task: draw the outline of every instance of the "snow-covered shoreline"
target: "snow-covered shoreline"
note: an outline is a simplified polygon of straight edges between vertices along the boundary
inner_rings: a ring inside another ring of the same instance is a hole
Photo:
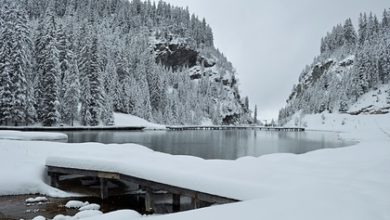
[[[57,133],[37,132],[30,132],[10,131],[0,131],[0,140],[17,140],[44,141],[67,141],[68,137],[66,134],[61,133]]]
[[[104,125],[96,126],[84,126],[77,124],[73,126],[63,125],[65,126],[51,127],[45,127],[39,124],[28,126],[0,126],[0,129],[4,130],[27,131],[33,131],[36,133],[35,131],[76,131],[81,130],[79,131],[88,130],[120,130],[128,128],[132,128],[135,130],[138,128],[143,128],[146,130],[165,130],[167,129],[165,125],[157,124],[150,122],[146,120],[130,114],[114,113],[115,124],[110,126],[102,126]],[[44,138],[40,140],[45,140]]]
[[[258,158],[248,157],[234,161],[208,160],[185,156],[174,156],[153,151],[138,145],[115,145],[116,151],[112,151],[114,145],[90,144],[70,144],[39,142],[9,141],[0,140],[0,176],[5,177],[0,183],[0,195],[5,195],[39,193],[51,196],[64,196],[68,194],[47,186],[45,177],[45,162],[47,158],[71,159],[77,162],[76,166],[99,166],[96,168],[118,170],[125,172],[131,172],[144,177],[151,177],[158,181],[179,185],[242,200],[243,202],[213,207],[175,214],[151,217],[157,219],[284,219],[349,219],[353,220],[364,219],[390,219],[390,138],[384,133],[390,131],[390,115],[367,116],[327,115],[315,115],[303,118],[307,123],[309,129],[332,130],[343,131],[342,136],[349,139],[359,140],[359,143],[351,147],[320,150],[301,155],[285,154],[266,155]],[[106,217],[101,215],[98,219],[125,219],[131,218],[125,214],[112,213]],[[84,160],[78,163],[76,158]],[[343,125],[340,120],[345,118]]]

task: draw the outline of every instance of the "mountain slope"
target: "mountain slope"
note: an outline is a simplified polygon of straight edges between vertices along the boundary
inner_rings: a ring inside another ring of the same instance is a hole
[[[359,114],[363,113],[380,114],[387,113],[386,109],[390,104],[390,90],[388,86],[390,79],[390,13],[385,10],[383,14],[381,22],[379,22],[377,17],[370,13],[369,15],[365,14],[360,15],[358,32],[356,32],[352,23],[351,19],[347,19],[343,25],[337,25],[333,29],[321,42],[321,54],[315,58],[313,64],[305,68],[299,78],[298,84],[294,86],[291,94],[287,100],[287,104],[285,108],[281,109],[279,115],[279,120],[282,125],[292,119],[293,115],[300,114],[317,114],[322,112]],[[363,101],[364,105],[358,104],[362,102],[361,97],[368,94],[377,97],[384,97],[385,101],[380,101],[376,99],[367,99]],[[363,110],[368,107],[370,110]],[[361,109],[356,109],[358,105]]]
[[[210,120],[216,124],[226,124],[247,122],[249,111],[243,104],[238,90],[236,74],[232,64],[214,47],[212,30],[205,20],[200,20],[186,9],[172,6],[162,1],[154,3],[137,0],[130,1],[122,0],[43,0],[19,1],[1,0],[0,33],[1,43],[0,72],[11,87],[0,88],[0,109],[4,116],[1,125],[20,125],[40,123],[46,126],[71,125],[79,123],[90,126],[115,124],[113,112],[131,114],[155,122],[166,124],[198,124],[205,120]],[[6,46],[20,44],[20,51]],[[21,56],[18,61],[10,51]],[[24,70],[14,75],[17,69]],[[13,103],[24,103],[20,107]],[[17,27],[22,27],[19,32]]]

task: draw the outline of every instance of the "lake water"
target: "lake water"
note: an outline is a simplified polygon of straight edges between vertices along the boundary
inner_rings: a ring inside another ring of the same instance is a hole
[[[156,151],[177,155],[190,155],[207,159],[223,159],[232,160],[246,156],[258,156],[275,153],[291,153],[300,154],[315,150],[326,148],[336,148],[350,145],[352,143],[341,139],[337,133],[331,132],[316,132],[312,131],[300,132],[281,132],[250,130],[218,130],[214,131],[207,130],[203,131],[147,131],[137,132],[115,131],[94,131],[66,132],[69,138],[68,142],[73,143],[96,142],[108,144],[113,143],[123,144],[124,143],[136,143],[150,148]]]

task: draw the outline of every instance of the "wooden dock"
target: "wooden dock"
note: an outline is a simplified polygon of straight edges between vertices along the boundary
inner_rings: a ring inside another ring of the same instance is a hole
[[[166,127],[170,130],[176,131],[191,130],[252,130],[273,131],[277,131],[296,132],[304,132],[306,128],[298,127],[275,127],[255,126],[168,126]]]
[[[97,127],[33,127],[11,126],[13,127],[7,126],[0,126],[0,130],[6,130],[27,131],[76,131],[141,131],[145,129],[145,127],[137,126],[121,126],[115,127],[117,126]]]
[[[192,209],[201,208],[203,203],[205,202],[209,204],[223,204],[235,202],[239,200],[224,197],[207,193],[175,186],[157,182],[119,173],[115,173],[100,171],[69,168],[46,165],[48,174],[50,178],[52,187],[58,187],[60,176],[75,175],[94,178],[98,178],[100,182],[100,195],[103,200],[109,197],[109,191],[106,183],[111,180],[119,180],[138,185],[138,188],[145,191],[145,210],[148,212],[153,212],[153,200],[152,193],[158,191],[164,191],[172,195],[172,211],[180,211],[180,198],[183,196],[191,198]]]

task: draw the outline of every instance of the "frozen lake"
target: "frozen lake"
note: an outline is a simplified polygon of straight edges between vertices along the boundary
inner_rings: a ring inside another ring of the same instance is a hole
[[[122,144],[125,143],[136,143],[150,148],[156,151],[177,155],[189,155],[199,157],[206,159],[224,159],[233,160],[241,157],[250,156],[258,156],[275,153],[291,153],[300,154],[315,150],[326,148],[335,148],[349,145],[352,143],[341,139],[337,133],[329,132],[315,132],[311,131],[303,132],[275,132],[252,130],[224,130],[208,131],[147,131],[137,132],[115,131],[93,131],[65,132],[69,136],[68,143],[98,142],[107,144],[114,143]]]

